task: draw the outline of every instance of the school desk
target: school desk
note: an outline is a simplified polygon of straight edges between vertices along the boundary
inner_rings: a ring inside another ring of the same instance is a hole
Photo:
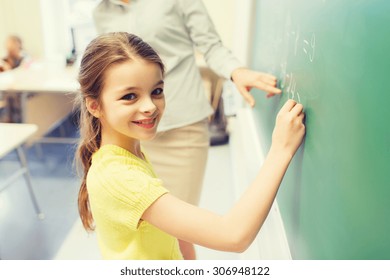
[[[64,63],[41,61],[35,61],[10,71],[4,72],[0,74],[0,92],[16,96],[20,96],[20,111],[22,123],[30,122],[38,124],[38,131],[35,136],[42,136],[54,128],[67,116],[71,113],[73,105],[72,105],[74,93],[76,92],[78,87],[77,76],[78,66],[66,67]],[[38,142],[73,143],[75,140],[63,137],[41,137]]]
[[[0,192],[13,183],[18,177],[23,175],[26,181],[27,187],[35,210],[39,218],[42,219],[45,217],[41,210],[38,203],[33,190],[32,185],[30,173],[28,168],[25,154],[22,146],[38,129],[37,125],[33,124],[24,124],[4,123],[0,123],[0,159],[12,151],[16,150],[20,164],[21,166],[19,170],[9,175],[7,179],[2,181],[0,185]]]

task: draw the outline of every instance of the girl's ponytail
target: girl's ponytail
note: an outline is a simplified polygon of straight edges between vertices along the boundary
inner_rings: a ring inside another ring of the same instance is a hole
[[[85,106],[81,106],[80,117],[80,136],[81,140],[78,146],[77,153],[77,158],[80,168],[83,172],[82,179],[78,196],[78,205],[79,213],[82,223],[84,227],[87,231],[94,231],[93,219],[89,203],[89,197],[86,183],[88,171],[92,163],[92,157],[93,153],[99,149],[101,140],[101,134],[100,121],[91,115],[87,110],[85,104],[82,104]],[[81,102],[85,102],[83,99]]]

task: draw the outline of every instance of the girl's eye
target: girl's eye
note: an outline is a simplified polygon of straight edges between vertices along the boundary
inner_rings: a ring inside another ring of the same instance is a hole
[[[152,91],[152,95],[157,96],[158,96],[162,95],[163,91],[163,89],[162,88],[158,88]]]
[[[130,93],[125,95],[120,99],[123,100],[132,100],[136,99],[136,95],[134,93]]]

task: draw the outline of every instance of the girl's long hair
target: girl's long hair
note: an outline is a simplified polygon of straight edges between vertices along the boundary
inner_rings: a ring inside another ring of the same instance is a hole
[[[101,142],[101,124],[99,119],[94,117],[87,109],[86,104],[86,98],[90,98],[97,101],[100,105],[100,97],[104,84],[105,73],[111,66],[138,58],[158,64],[164,76],[164,66],[159,56],[153,48],[137,36],[123,32],[106,33],[98,37],[89,43],[82,58],[78,78],[80,86],[80,92],[76,99],[76,107],[80,112],[79,128],[80,132],[80,139],[76,153],[76,161],[82,172],[82,180],[78,197],[78,204],[79,212],[84,228],[88,231],[94,231],[94,224],[90,206],[86,182],[88,171],[92,162],[92,155],[100,148]]]

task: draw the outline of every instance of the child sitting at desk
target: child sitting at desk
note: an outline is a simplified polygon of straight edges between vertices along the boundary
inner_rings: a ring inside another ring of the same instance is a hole
[[[7,54],[4,58],[0,59],[0,72],[2,72],[14,69],[20,66],[26,59],[26,55],[23,50],[23,46],[22,41],[20,37],[15,35],[9,35],[5,43]],[[0,109],[5,109],[0,111],[0,122],[11,122],[16,123],[21,122],[20,105],[20,96],[10,94],[10,95],[5,94],[4,96],[0,95],[0,105],[2,105]]]
[[[0,72],[13,69],[19,67],[24,59],[25,55],[23,51],[22,41],[21,38],[15,35],[12,35],[7,38],[6,43],[7,56],[3,58],[0,62]]]

